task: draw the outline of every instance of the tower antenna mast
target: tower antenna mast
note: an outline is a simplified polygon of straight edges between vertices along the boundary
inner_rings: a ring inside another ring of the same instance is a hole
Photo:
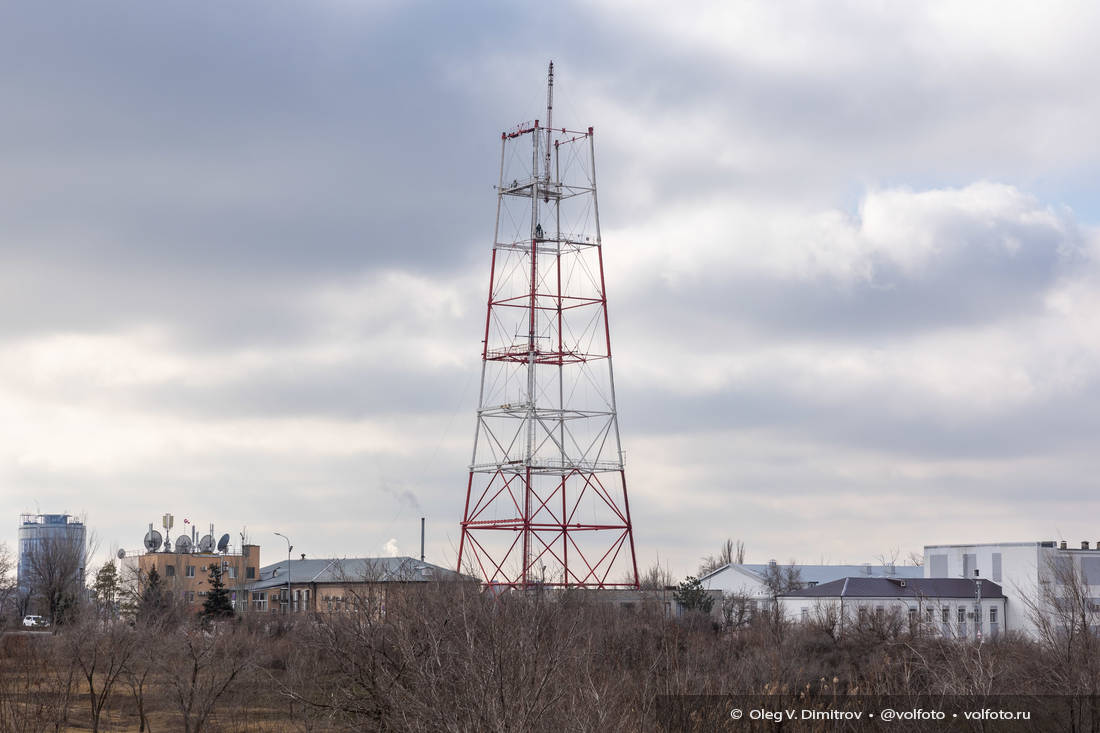
[[[544,180],[548,186],[550,182],[551,151],[552,119],[553,97],[554,64],[551,59],[548,70],[547,97],[546,130],[546,142],[544,154]],[[548,198],[544,198],[544,202],[548,202]]]
[[[553,64],[548,69],[546,118],[502,133],[500,173],[482,357],[481,385],[459,548],[458,571],[479,574],[487,584],[514,587],[638,588],[638,575],[616,405],[596,187],[593,127],[578,131],[552,127]]]

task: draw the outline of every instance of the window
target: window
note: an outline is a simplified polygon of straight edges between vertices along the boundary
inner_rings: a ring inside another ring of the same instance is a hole
[[[166,577],[175,577],[175,567],[171,565],[167,565],[165,569],[165,573]]]
[[[192,565],[187,565],[185,569],[185,576],[191,578],[195,577],[195,567]]]
[[[808,621],[809,617],[809,609],[806,607],[801,607],[801,620],[804,622]]]
[[[966,611],[964,607],[960,606],[957,609],[957,620],[959,624],[964,624],[966,619]]]
[[[228,577],[231,579],[237,579],[237,568],[234,564],[228,567]]]
[[[246,579],[255,579],[255,570],[256,570],[254,566],[250,566],[246,568]]]
[[[945,606],[941,610],[941,615],[942,623],[946,624],[949,623],[949,608]]]
[[[925,609],[925,615],[927,623],[932,623],[934,620],[934,609],[930,607]]]
[[[194,603],[195,597],[195,592],[193,591],[188,591],[186,594],[186,599],[188,603]]]
[[[252,592],[252,605],[254,611],[267,611],[267,603],[266,592]]]
[[[910,627],[914,627],[917,623],[918,615],[917,609],[910,607],[908,610],[908,622]]]
[[[996,624],[998,616],[997,615],[997,608],[991,606],[989,610],[989,620],[991,624]]]

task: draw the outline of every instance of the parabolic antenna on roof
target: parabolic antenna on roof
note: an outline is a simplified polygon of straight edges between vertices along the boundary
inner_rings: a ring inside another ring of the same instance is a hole
[[[214,541],[212,535],[206,534],[200,540],[198,546],[199,551],[204,553],[209,552],[214,548]]]
[[[222,535],[217,544],[217,550],[220,552],[225,553],[228,548],[230,537],[228,533]]]
[[[146,534],[144,538],[144,545],[148,552],[155,552],[160,546],[163,538],[160,532],[151,528]]]
[[[191,551],[192,545],[190,538],[185,535],[182,535],[177,538],[175,545],[175,549],[177,553],[187,553]]]

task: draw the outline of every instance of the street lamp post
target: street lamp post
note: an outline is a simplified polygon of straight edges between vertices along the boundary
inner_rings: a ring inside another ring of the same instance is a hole
[[[286,614],[289,616],[291,599],[291,586],[290,571],[291,553],[293,547],[288,537],[282,533],[274,532],[274,534],[283,538],[288,543],[288,559],[286,571],[287,577]]]

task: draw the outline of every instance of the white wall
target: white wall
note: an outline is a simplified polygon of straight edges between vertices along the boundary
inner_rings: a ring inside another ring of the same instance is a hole
[[[955,638],[975,638],[974,614],[975,610],[975,599],[967,598],[930,599],[886,597],[872,598],[845,598],[842,603],[840,597],[808,597],[786,596],[779,599],[781,609],[787,619],[796,622],[821,620],[831,611],[839,619],[842,606],[845,625],[860,624],[860,608],[870,618],[874,613],[895,614],[902,620],[904,628],[908,628],[909,610],[915,610],[925,629],[937,634]],[[983,635],[988,638],[993,629],[999,634],[1005,631],[1006,608],[1005,598],[983,599],[981,604],[982,626]],[[995,629],[990,622],[990,608],[994,609],[997,622]],[[963,611],[965,621],[960,625],[958,621],[959,608]],[[949,621],[944,625],[942,613],[946,607]],[[932,611],[932,623],[928,625],[928,610]]]
[[[710,591],[720,591],[724,594],[733,594],[756,599],[771,599],[771,592],[762,580],[755,574],[735,565],[728,565],[727,567],[715,573],[703,581],[704,588]]]
[[[1083,571],[1088,584],[1087,593],[1091,598],[1100,598],[1100,550],[1068,548],[1044,547],[1039,542],[964,545],[933,545],[925,547],[924,556],[925,577],[964,577],[964,571],[968,570],[966,556],[972,556],[978,571],[977,577],[989,579],[1000,583],[1007,598],[1006,622],[1008,630],[1034,634],[1036,626],[1032,617],[1033,607],[1044,604],[1043,592],[1047,590],[1056,590],[1057,579],[1054,564],[1067,557],[1077,572]],[[996,575],[994,560],[996,555],[1000,556],[1000,573]]]
[[[1038,596],[1039,568],[1044,563],[1040,561],[1040,553],[1048,548],[1041,548],[1037,542],[1025,543],[1010,543],[963,545],[934,545],[924,547],[925,577],[982,578],[998,583],[1007,599],[1005,625],[1007,630],[1032,633],[1035,627],[1029,616],[1027,601]],[[943,562],[935,560],[935,556],[946,556],[946,570],[941,569]],[[965,567],[967,555],[973,556],[974,567]],[[1000,566],[998,573],[995,560],[999,554]],[[972,573],[974,568],[978,570],[977,574]],[[967,577],[965,570],[971,571]]]

